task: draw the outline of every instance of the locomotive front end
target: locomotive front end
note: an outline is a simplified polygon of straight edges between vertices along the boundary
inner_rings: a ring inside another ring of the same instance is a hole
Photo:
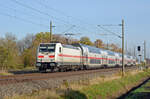
[[[56,66],[56,60],[55,62],[56,59],[55,54],[56,44],[50,43],[41,43],[38,48],[37,53],[36,66],[40,71],[48,69],[52,69],[51,70],[55,68]]]

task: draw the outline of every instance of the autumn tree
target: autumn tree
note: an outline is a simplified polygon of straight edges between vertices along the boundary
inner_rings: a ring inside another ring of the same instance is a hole
[[[121,53],[122,51],[122,49],[117,46],[117,45],[112,43],[112,44],[109,45],[111,51],[117,52]]]
[[[1,57],[3,57],[5,58],[1,60],[5,60],[4,63],[5,61],[5,66],[7,69],[12,68],[19,68],[19,67],[21,63],[20,57],[18,53],[17,40],[14,34],[13,36],[11,33],[6,33],[5,37],[3,39],[0,43],[1,49],[2,47],[1,51],[5,51],[4,52]]]
[[[88,37],[81,37],[80,42],[81,43],[87,45],[91,45],[92,47],[93,44]]]
[[[31,67],[35,65],[36,59],[36,51],[39,44],[43,42],[44,43],[48,43],[48,36],[49,36],[48,33],[41,32],[39,33],[35,34],[37,35],[32,36],[26,36],[24,40],[25,41],[27,42],[25,43],[24,41],[24,45],[22,46],[24,50],[23,49],[22,56],[22,60],[25,68],[26,67]],[[28,37],[30,37],[30,39],[31,41],[28,40]],[[47,36],[45,36],[46,34]]]
[[[7,67],[6,68],[6,64],[8,57],[8,52],[6,48],[2,46],[0,46],[0,68],[1,70],[5,70]]]
[[[23,53],[24,50],[30,48],[32,45],[32,43],[35,38],[36,37],[32,34],[27,34],[24,38],[18,41],[17,42],[17,46],[20,54]]]
[[[103,44],[102,40],[98,39],[94,42],[94,45],[98,48],[103,48]]]

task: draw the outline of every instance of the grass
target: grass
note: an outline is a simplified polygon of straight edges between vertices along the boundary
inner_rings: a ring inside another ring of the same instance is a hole
[[[13,74],[6,71],[0,71],[0,75],[2,76],[13,75]]]
[[[121,90],[128,90],[128,86],[130,85],[134,85],[139,81],[145,77],[149,76],[150,74],[150,72],[144,72],[140,73],[136,75],[128,75],[120,79],[113,80],[111,81],[105,82],[90,86],[87,87],[82,89],[81,92],[82,92],[87,95],[89,99],[91,99],[96,98],[100,96],[102,99],[106,99],[108,97],[113,97],[115,93],[116,93]]]
[[[150,76],[150,71],[145,71],[147,72],[141,72],[135,75],[133,75],[129,74],[122,78],[118,79],[116,79],[108,81],[107,80],[103,82],[99,81],[99,83],[91,85],[89,84],[90,85],[83,87],[80,91],[79,89],[80,93],[81,93],[87,96],[88,99],[95,99],[99,98],[106,99],[109,97],[115,97],[115,95],[119,94],[117,93],[124,90],[127,91],[129,90],[130,86],[132,86],[136,84],[142,79],[146,77]],[[68,96],[69,97],[71,97],[70,93]],[[80,86],[85,86],[81,84]],[[73,92],[72,95],[74,95]],[[81,99],[83,98],[78,98]]]
[[[9,75],[13,75],[13,72],[9,72],[9,70],[0,70],[0,75],[6,76]],[[26,70],[24,71],[28,70],[26,71],[31,70],[36,70],[36,68],[34,67],[25,67],[27,68],[18,69],[14,69],[11,71],[23,71]]]
[[[131,92],[125,99],[143,99],[141,98],[145,99],[149,99],[150,97],[150,80],[145,84],[143,85],[139,88]]]
[[[144,72],[128,73],[127,74],[125,77],[117,76],[116,75],[111,77],[102,77],[90,80],[83,80],[78,82],[70,83],[69,84],[66,80],[64,83],[60,88],[53,90],[42,91],[36,92],[29,96],[25,95],[21,96],[17,96],[14,98],[4,98],[7,99],[100,99],[98,98],[104,99],[113,98],[118,96],[118,92],[119,93],[123,91],[128,91],[131,87],[135,85],[144,78],[148,78],[150,75],[150,70],[144,70]],[[18,97],[20,98],[15,98]]]
[[[22,70],[35,70],[37,68],[34,66],[29,66],[25,67],[24,69],[24,67],[13,69],[12,70],[16,71],[19,70],[17,71]]]

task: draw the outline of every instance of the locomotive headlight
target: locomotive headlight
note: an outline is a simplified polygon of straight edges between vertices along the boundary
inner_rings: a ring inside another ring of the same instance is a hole
[[[36,66],[39,67],[41,66],[41,63],[37,63]]]
[[[41,59],[37,59],[37,62],[41,62],[43,60]]]

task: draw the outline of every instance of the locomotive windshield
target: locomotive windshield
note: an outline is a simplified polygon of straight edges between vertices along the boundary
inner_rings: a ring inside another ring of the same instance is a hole
[[[40,52],[55,52],[55,45],[57,44],[40,44],[39,51]]]

